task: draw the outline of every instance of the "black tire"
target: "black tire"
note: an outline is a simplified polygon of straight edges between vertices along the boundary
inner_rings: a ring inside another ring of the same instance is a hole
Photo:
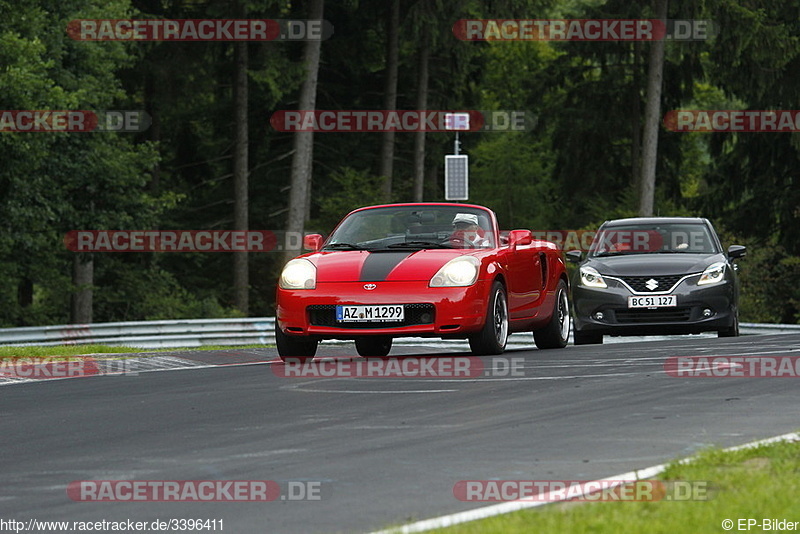
[[[488,303],[485,323],[481,331],[468,337],[470,347],[474,355],[497,355],[503,353],[507,342],[509,327],[507,299],[504,287],[499,281],[495,281],[492,286]]]
[[[573,332],[574,338],[574,344],[576,345],[603,344],[603,335],[598,333],[590,332],[580,332],[576,330]]]
[[[738,309],[734,313],[734,318],[732,326],[726,329],[718,331],[718,338],[731,337],[739,337],[739,330]]]
[[[305,362],[313,358],[317,350],[318,340],[307,336],[290,336],[285,334],[279,327],[276,321],[275,330],[275,335],[277,347],[280,359],[285,362],[289,359],[293,361]]]
[[[536,346],[541,349],[565,348],[568,342],[571,325],[571,319],[567,286],[564,280],[559,280],[556,290],[556,300],[550,322],[543,328],[533,332],[533,335]]]
[[[361,357],[383,357],[387,356],[391,349],[393,339],[389,336],[366,336],[355,339],[356,350]]]

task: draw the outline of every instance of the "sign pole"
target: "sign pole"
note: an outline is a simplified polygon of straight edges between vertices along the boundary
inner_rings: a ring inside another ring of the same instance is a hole
[[[468,113],[447,113],[445,116],[445,129],[455,131],[454,155],[445,155],[445,200],[468,200],[469,196],[468,192],[469,188],[468,175],[468,155],[460,155],[460,143],[459,134],[461,130],[469,131],[469,121],[470,117]]]

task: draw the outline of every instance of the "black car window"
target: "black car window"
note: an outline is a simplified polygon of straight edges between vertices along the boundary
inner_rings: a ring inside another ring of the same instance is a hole
[[[692,223],[663,223],[644,225],[615,225],[602,228],[594,238],[589,252],[589,256],[600,256],[663,253],[689,253],[710,254],[719,252],[710,232],[704,224]]]

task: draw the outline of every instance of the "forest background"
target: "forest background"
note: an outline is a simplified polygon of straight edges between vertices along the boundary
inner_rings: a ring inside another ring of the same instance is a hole
[[[640,214],[643,143],[652,42],[462,41],[453,36],[453,26],[459,19],[653,19],[664,6],[669,19],[712,20],[720,33],[708,40],[664,43],[659,116],[676,109],[792,110],[800,100],[800,2],[793,0],[660,0],[633,2],[614,0],[216,0],[171,2],[156,0],[0,0],[0,110],[144,110],[153,124],[141,133],[0,133],[0,326],[273,315],[276,276],[286,258],[284,253],[74,253],[64,245],[70,230],[297,230],[327,233],[349,209],[385,201],[444,200],[444,156],[454,150],[452,133],[321,133],[303,136],[274,130],[268,120],[278,110],[302,109],[311,97],[317,109],[525,110],[536,115],[536,126],[528,131],[461,134],[462,152],[470,156],[470,202],[494,208],[504,229],[595,229],[603,220]],[[747,244],[749,256],[741,261],[741,321],[797,323],[800,312],[800,133],[676,133],[659,126],[652,213],[709,217],[722,235],[724,245]],[[332,38],[321,42],[88,42],[71,39],[65,30],[74,19],[184,19],[217,18],[312,19],[319,14],[335,28]]]

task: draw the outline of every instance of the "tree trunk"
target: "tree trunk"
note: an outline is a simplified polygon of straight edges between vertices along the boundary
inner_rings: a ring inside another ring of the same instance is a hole
[[[665,47],[665,40],[659,40],[651,43],[648,72],[647,95],[643,141],[639,205],[639,216],[652,216],[655,190],[658,136],[661,121],[660,110]],[[667,0],[656,0],[656,18],[666,22],[667,12]]]
[[[70,324],[87,324],[92,323],[93,309],[93,270],[94,266],[92,254],[73,254],[73,264],[72,281],[74,288],[71,301],[71,311]]]
[[[18,282],[17,289],[17,303],[20,309],[20,313],[16,320],[17,326],[29,326],[26,318],[25,309],[33,304],[34,285],[32,280],[28,277],[24,277]]]
[[[286,229],[289,235],[303,235],[307,213],[306,203],[310,195],[313,153],[313,132],[295,132],[293,142],[294,150],[291,169],[291,186]],[[310,40],[305,43],[303,58],[306,72],[299,99],[299,110],[315,111],[316,94],[321,48],[321,40]],[[309,19],[323,19],[324,0],[311,0]],[[284,262],[297,255],[297,251],[287,250],[284,254]]]
[[[34,288],[33,282],[29,277],[24,277],[19,281],[17,289],[17,300],[18,304],[22,309],[32,305]]]
[[[637,193],[637,199],[639,193],[638,188],[641,169],[641,114],[640,91],[641,75],[640,77],[641,55],[642,43],[636,40],[633,44],[633,70],[631,102],[631,184]]]
[[[233,164],[234,199],[234,231],[247,231],[249,226],[248,213],[248,142],[248,55],[247,42],[238,42],[234,44],[235,54],[234,106],[235,122],[235,140]],[[233,252],[233,269],[234,301],[235,307],[245,315],[249,314],[249,283],[248,252]]]
[[[150,141],[157,144],[161,143],[161,128],[160,111],[158,108],[158,103],[160,99],[157,88],[159,81],[156,76],[156,72],[158,68],[151,63],[146,73],[145,92],[145,108],[151,119],[151,125],[148,132]],[[156,162],[150,172],[151,179],[149,186],[150,191],[154,196],[158,196],[160,189],[160,162]]]
[[[427,23],[423,23],[420,53],[419,54],[418,77],[418,89],[416,106],[417,110],[426,110],[428,103],[429,54],[430,46],[429,42],[430,38],[430,30]],[[414,160],[413,166],[414,172],[414,188],[413,201],[418,202],[423,201],[424,192],[425,158],[426,131],[420,131],[415,133]]]
[[[390,0],[387,16],[386,71],[384,94],[384,110],[390,111],[397,109],[398,64],[399,48],[398,42],[399,20],[399,0]],[[380,161],[379,173],[384,179],[382,190],[385,201],[391,201],[392,191],[394,148],[395,133],[388,131],[383,133]]]

